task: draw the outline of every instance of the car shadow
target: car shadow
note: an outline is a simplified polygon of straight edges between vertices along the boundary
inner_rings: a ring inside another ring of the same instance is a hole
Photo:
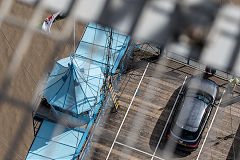
[[[171,111],[176,99],[181,87],[181,86],[174,91],[167,103],[155,126],[151,136],[150,139],[149,144],[152,151],[154,152],[155,149],[160,138],[162,132],[164,128]],[[157,150],[156,155],[161,155],[161,157],[165,157],[166,159],[166,155],[167,155],[169,159],[171,154],[171,158],[180,158],[188,156],[192,152],[179,151],[181,150],[176,149],[176,145],[170,143],[172,142],[168,141],[167,134],[172,120],[171,117],[164,133],[161,141]]]

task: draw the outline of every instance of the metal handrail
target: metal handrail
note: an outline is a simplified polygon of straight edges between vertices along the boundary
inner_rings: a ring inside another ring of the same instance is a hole
[[[166,51],[164,55],[168,58],[178,61],[180,61],[180,62],[188,65],[199,70],[204,71],[205,71],[205,67],[208,66],[204,64],[202,64],[195,60],[188,57],[183,56],[176,53],[172,51]],[[215,76],[216,76],[222,79],[227,80],[232,77],[233,77],[233,75],[227,72],[222,70],[216,69],[216,71]],[[169,56],[169,53],[174,54],[176,57]],[[198,64],[199,66],[195,65],[192,64],[194,63],[199,63]],[[203,66],[205,66],[201,68],[200,65]],[[176,58],[179,57],[181,58]],[[218,74],[221,73],[223,74]],[[192,63],[190,62],[194,62]],[[182,59],[184,60],[181,60]]]

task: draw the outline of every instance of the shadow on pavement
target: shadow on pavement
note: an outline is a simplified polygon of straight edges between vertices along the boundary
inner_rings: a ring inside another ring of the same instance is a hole
[[[164,128],[171,111],[176,99],[181,87],[181,86],[175,90],[171,96],[157,122],[150,138],[149,144],[152,151],[154,152],[155,149],[160,138],[162,132]],[[191,153],[189,152],[184,152],[176,149],[175,147],[176,145],[170,143],[172,142],[168,141],[167,135],[166,135],[169,129],[172,119],[170,118],[169,122],[166,129],[164,133],[160,144],[156,153],[157,153],[158,156],[159,154],[164,157],[167,155],[167,156],[171,155],[171,158],[178,157],[185,157],[189,155]],[[172,153],[169,153],[170,152]]]
[[[235,136],[232,144],[227,157],[227,160],[238,160],[240,157],[239,158],[240,144],[240,125],[239,125]]]

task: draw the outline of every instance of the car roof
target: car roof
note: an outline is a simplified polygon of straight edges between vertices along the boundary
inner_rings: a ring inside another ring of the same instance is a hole
[[[193,89],[200,90],[206,93],[207,93],[213,97],[214,100],[216,96],[218,91],[218,85],[213,81],[212,80],[203,78],[199,76],[195,76],[191,78],[190,78],[187,83],[187,88],[189,89]]]
[[[181,109],[180,112],[176,118],[176,123],[179,127],[192,132],[196,132],[198,129],[200,125],[206,109],[207,108],[207,104],[202,101],[192,97],[186,97],[182,103],[180,105]]]
[[[191,97],[185,97],[182,102],[181,102],[179,107],[182,109],[178,112],[180,112],[175,122],[179,127],[192,132],[196,132],[200,126],[203,117],[206,109],[208,105],[201,100]],[[188,79],[187,84],[186,83],[187,88],[186,92],[189,90],[195,90],[197,94],[200,91],[208,94],[215,100],[218,90],[218,86],[214,81],[207,79],[205,79],[199,76],[195,76]]]

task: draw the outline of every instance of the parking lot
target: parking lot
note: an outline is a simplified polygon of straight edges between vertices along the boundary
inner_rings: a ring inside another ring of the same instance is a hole
[[[172,146],[170,147],[166,138],[166,133],[162,134],[168,128],[164,126],[168,120],[170,112],[177,96],[179,89],[184,81],[185,77],[191,77],[190,76],[202,73],[202,72],[186,65],[172,60],[165,57],[159,59],[151,62],[143,60],[135,64],[133,68],[127,74],[123,76],[118,89],[119,102],[120,106],[117,113],[110,113],[110,107],[106,106],[92,136],[89,144],[86,149],[84,159],[155,159],[196,159],[199,155],[199,159],[233,159],[237,157],[239,140],[239,117],[240,113],[239,108],[239,103],[234,104],[226,107],[219,107],[211,129],[206,139],[204,146],[202,146],[205,136],[207,133],[217,107],[215,107],[205,129],[200,143],[198,149],[190,154],[184,152],[176,151]],[[215,77],[211,77],[220,87],[221,93],[225,88],[228,81]],[[200,153],[201,146],[202,148]]]

